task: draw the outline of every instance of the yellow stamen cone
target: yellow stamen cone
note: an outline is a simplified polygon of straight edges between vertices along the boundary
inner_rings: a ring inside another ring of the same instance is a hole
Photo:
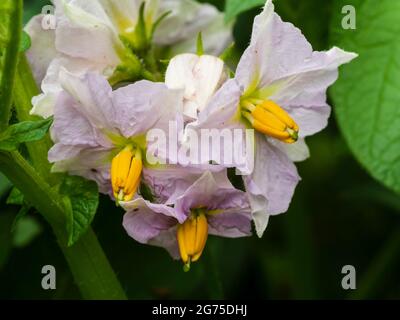
[[[195,262],[200,258],[205,247],[208,236],[208,224],[206,216],[204,213],[194,213],[181,225],[178,226],[177,233],[177,237],[181,258],[184,264],[185,264],[184,269],[186,271],[190,270],[190,266],[191,262]]]
[[[141,173],[143,168],[140,150],[136,149],[130,145],[125,148],[113,158],[111,168],[111,179],[113,191],[115,197],[117,201],[130,201],[133,197],[136,192],[140,182]]]
[[[295,143],[298,139],[299,128],[295,121],[290,117],[288,113],[273,101],[266,100],[255,105],[250,102],[244,102],[243,105],[242,115],[250,122],[254,129],[262,133],[287,143]]]

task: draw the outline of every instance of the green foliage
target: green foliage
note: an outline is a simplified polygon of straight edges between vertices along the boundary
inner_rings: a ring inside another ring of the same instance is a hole
[[[29,35],[24,31],[22,31],[21,39],[20,44],[19,51],[22,52],[26,52],[31,46],[31,39]]]
[[[21,143],[31,142],[41,140],[47,133],[52,122],[51,118],[47,119],[38,121],[31,121],[21,122],[11,126],[4,132],[0,136],[0,150],[5,151],[12,151],[16,150]]]
[[[266,1],[267,0],[226,0],[225,15],[225,20],[228,22],[232,21],[237,16],[241,13],[253,8],[256,7],[263,5]]]
[[[340,78],[331,91],[339,124],[343,134],[350,148],[357,158],[372,176],[396,192],[400,192],[400,116],[399,112],[400,90],[400,23],[400,2],[389,0],[376,1],[372,0],[335,0],[335,14],[332,25],[332,43],[349,51],[353,51],[359,53],[359,58],[342,68]],[[357,8],[357,30],[346,30],[342,28],[341,20],[344,16],[341,12],[341,8],[349,3]]]
[[[0,131],[6,128],[8,124],[10,115],[10,110],[12,99],[12,92],[16,70],[21,32],[22,26],[22,0],[2,0],[0,4]]]
[[[18,189],[14,187],[11,191],[7,199],[6,203],[12,205],[23,205],[24,201],[24,196]]]
[[[64,196],[64,200],[68,216],[67,226],[68,236],[68,246],[71,246],[76,243],[83,234],[87,231],[91,224],[96,213],[99,201],[98,187],[96,183],[77,176],[67,176],[64,180],[60,188],[60,193]]]

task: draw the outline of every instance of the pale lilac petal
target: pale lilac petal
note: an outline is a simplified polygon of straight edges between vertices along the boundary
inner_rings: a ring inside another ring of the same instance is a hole
[[[130,211],[125,214],[124,217],[123,225],[130,237],[141,243],[146,244],[152,239],[158,236],[161,231],[167,230],[172,227],[176,224],[175,220],[169,217],[162,214],[159,214],[150,210],[146,211],[143,209],[138,209],[138,212]]]
[[[279,141],[275,139],[268,139],[269,143],[276,147],[286,154],[289,158],[292,161],[296,162],[300,162],[305,160],[309,158],[310,154],[309,148],[308,147],[304,139],[299,139],[296,143],[290,144]]]
[[[88,73],[82,76],[76,75],[64,69],[60,73],[60,81],[62,88],[74,98],[79,107],[79,111],[89,120],[92,125],[100,130],[106,130],[111,132],[109,133],[116,133],[115,126],[117,113],[112,100],[112,89],[107,80],[107,79],[98,74],[92,73]]]
[[[85,117],[78,111],[79,109],[72,97],[63,92],[60,96],[55,109],[55,115],[53,124],[51,128],[51,135],[55,144],[50,150],[48,156],[49,161],[54,164],[52,170],[54,172],[68,172],[74,175],[79,175],[95,181],[98,183],[100,191],[108,194],[111,187],[109,180],[109,172],[110,168],[109,164],[113,147],[111,143],[97,131]]]
[[[48,157],[50,162],[54,164],[52,168],[52,172],[67,172],[72,175],[78,175],[94,181],[98,184],[99,190],[100,192],[111,196],[112,192],[112,189],[110,181],[110,167],[109,163],[112,155],[112,149],[98,148],[89,147],[86,145],[64,145],[60,143],[57,143],[50,149]]]
[[[207,107],[199,114],[197,121],[188,125],[188,128],[191,128],[195,130],[206,129],[242,128],[244,127],[239,124],[235,116],[237,115],[240,99],[242,93],[235,79],[231,79],[226,82],[217,92],[211,100]]]
[[[234,188],[229,181],[226,175],[220,175],[216,180],[211,172],[207,171],[191,186],[186,191],[182,196],[178,198],[175,204],[175,210],[182,214],[186,214],[190,213],[191,209],[201,207],[207,208],[209,210],[219,210],[235,208],[248,208],[248,202],[244,192],[241,191]]]
[[[40,15],[34,16],[27,24],[24,29],[29,35],[31,39],[31,46],[26,53],[31,66],[37,84],[40,85],[52,60],[56,57],[57,53],[55,47],[55,33],[53,29],[44,30],[42,26],[42,22],[45,15],[41,14]]]
[[[272,1],[268,0],[262,13],[255,18],[252,37],[250,46],[245,52],[238,66],[236,73],[236,77],[245,90],[254,80],[258,80],[259,87],[263,87],[270,84],[274,81],[283,77],[296,73],[298,69],[304,62],[307,58],[311,57],[312,52],[312,48],[299,29],[295,27],[290,23],[283,22],[279,16],[274,11],[274,6]]]
[[[184,194],[184,193],[195,181],[199,179],[206,169],[213,172],[216,178],[222,183],[224,175],[226,178],[226,170],[221,166],[212,165],[206,166],[183,167],[176,165],[166,165],[162,166],[157,166],[153,168],[143,168],[143,177],[144,181],[151,189],[157,201],[157,202],[171,205],[175,203],[176,199]]]
[[[156,215],[161,215],[166,217],[173,218],[174,225],[178,223],[183,223],[186,219],[188,215],[181,215],[177,213],[175,209],[170,206],[163,204],[155,204],[140,197],[139,197],[131,201],[125,202],[120,202],[120,205],[127,211],[131,211],[145,214],[149,214],[151,212],[156,213]],[[170,221],[170,219],[167,220]]]
[[[155,83],[148,81],[139,81],[134,84],[118,89],[113,92],[113,103],[117,111],[116,114],[115,124],[120,130],[122,135],[126,137],[136,136],[141,134],[145,134],[149,129],[161,129],[168,134],[169,125],[170,121],[175,121],[178,114],[182,113],[182,105],[183,101],[182,96],[183,92],[180,90],[169,90],[165,84],[159,83]]]
[[[226,48],[233,43],[233,23],[226,23],[225,20],[224,15],[221,13],[215,17],[213,21],[209,23],[206,27],[201,29],[203,42],[204,52],[211,55],[217,56],[223,53]],[[171,47],[170,56],[174,56],[183,53],[197,53],[197,36],[195,35],[182,42],[178,43]]]
[[[39,96],[33,97],[32,102],[33,107],[30,114],[38,115],[46,118],[52,116],[54,113],[54,107],[57,100],[58,96],[62,90],[62,87],[60,83],[60,74],[61,70],[67,70],[75,75],[75,76],[80,77],[89,72],[96,71],[106,74],[105,66],[91,62],[87,60],[72,58],[59,54],[50,64],[45,77],[41,85],[42,92]]]
[[[240,237],[249,236],[252,234],[251,229],[251,213],[249,208],[236,208],[232,210],[227,210],[221,213],[213,215],[208,215],[207,217],[209,228],[209,234],[225,237],[232,238],[236,238]]]
[[[314,52],[311,46],[300,30],[290,23],[285,22],[275,13],[272,1],[268,0],[262,13],[255,18],[251,44],[245,52],[237,68],[236,78],[240,83],[241,89],[246,90],[250,88],[265,91],[272,95],[271,99],[286,106],[293,105],[293,101],[299,106],[318,106],[326,103],[325,94],[326,89],[337,79],[337,68],[342,64],[349,62],[358,55],[349,53],[337,48],[332,49],[326,52]],[[277,90],[281,95],[273,95]],[[261,97],[266,98],[261,92]]]
[[[61,142],[66,145],[85,145],[95,147],[104,144],[105,147],[112,147],[110,143],[106,143],[105,139],[102,135],[81,112],[80,105],[71,96],[64,92],[62,92],[59,97],[57,104],[56,104],[54,121],[50,131],[53,142]]]
[[[271,98],[279,104],[283,106],[300,106],[309,107],[326,105],[326,89],[336,81],[338,77],[338,69],[341,65],[349,62],[358,56],[353,53],[346,52],[336,47],[334,47],[328,51],[320,52],[313,52],[301,63],[292,70],[290,74],[282,77],[277,81],[272,83],[273,87],[276,82],[279,89]]]
[[[173,259],[178,260],[181,258],[178,244],[177,239],[177,226],[175,226],[167,230],[161,231],[158,236],[150,240],[149,240],[148,244],[153,246],[165,248]]]
[[[287,107],[285,108],[293,119],[299,126],[299,137],[302,138],[312,135],[324,129],[328,124],[328,120],[330,116],[331,112],[331,108],[327,105],[321,105],[323,106],[307,107],[298,106],[296,107]]]
[[[157,29],[154,38],[155,44],[163,46],[168,46],[172,45],[173,54],[188,52],[195,53],[195,44],[197,36],[201,31],[203,34],[205,50],[207,54],[219,55],[222,51],[225,45],[229,43],[232,37],[231,25],[224,25],[223,20],[223,14],[219,12],[214,6],[207,4],[201,4],[196,1],[190,0],[164,0],[160,2],[159,14],[162,14],[166,12],[171,11],[170,15],[163,21]],[[209,35],[213,34],[215,30],[219,30],[219,36],[211,38]]]
[[[296,186],[300,179],[298,175],[296,167],[286,154],[270,144],[263,135],[257,135],[256,140],[256,148],[255,167],[252,175],[244,177],[246,188],[252,208],[252,214],[256,226],[257,234],[261,237],[267,225],[269,216],[279,214],[287,211],[293,195]]]
[[[305,137],[320,131],[326,127],[330,113],[330,109],[326,102],[326,89],[338,79],[338,66],[353,60],[357,55],[353,53],[349,53],[335,47],[326,52],[313,52],[312,48],[300,30],[291,24],[282,21],[280,17],[275,13],[272,1],[268,1],[263,12],[256,18],[251,43],[249,47],[244,54],[237,68],[236,78],[244,92],[256,95],[259,98],[272,100],[287,110],[300,127],[300,137]]]
[[[154,205],[138,197],[134,202],[131,202],[132,209],[125,214],[123,220],[123,225],[128,235],[137,241],[144,244],[151,244],[157,246],[166,248],[176,259],[179,255],[178,246],[176,238],[176,230],[177,220],[170,216],[165,214],[169,209],[163,205]]]
[[[105,20],[110,19],[115,27],[119,25],[121,21],[128,21],[132,23],[126,28],[134,28],[136,25],[139,18],[139,14],[140,6],[143,0],[99,0],[102,7],[102,10],[98,13],[103,14],[103,10],[107,14],[107,18],[102,18]],[[150,0],[146,0],[146,9],[148,9]],[[87,2],[86,0],[83,1]]]
[[[203,111],[199,113],[198,120],[187,125],[183,141],[184,145],[190,146],[190,139],[192,131],[200,137],[207,140],[207,135],[210,142],[208,152],[202,149],[201,159],[201,163],[208,163],[209,161],[229,167],[236,167],[244,173],[242,174],[247,174],[251,167],[252,150],[254,145],[251,132],[246,132],[245,124],[240,119],[240,112],[239,107],[241,91],[235,79],[231,79],[226,82],[217,92]],[[243,157],[236,155],[244,155]],[[231,143],[230,147],[228,142]]]
[[[57,19],[56,38],[56,47],[58,51],[72,57],[85,59],[105,64],[116,67],[120,62],[117,52],[117,48],[122,45],[119,40],[116,31],[100,3],[98,1],[68,0],[61,0],[56,2],[56,15]]]

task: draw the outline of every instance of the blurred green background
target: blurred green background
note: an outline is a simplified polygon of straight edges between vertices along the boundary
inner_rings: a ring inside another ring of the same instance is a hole
[[[298,166],[303,180],[298,187],[290,209],[287,213],[273,218],[263,238],[254,237],[234,240],[210,237],[205,253],[199,263],[193,265],[191,272],[184,273],[180,262],[173,261],[163,249],[138,244],[127,236],[121,225],[123,211],[117,212],[114,205],[107,197],[101,197],[101,205],[93,226],[106,253],[130,299],[194,299],[201,298],[324,299],[378,298],[387,299],[400,298],[400,198],[371,178],[353,157],[339,131],[333,114],[328,128],[320,134],[308,139],[312,158]],[[4,204],[10,188],[4,177],[0,175],[0,299],[79,299],[80,295],[61,252],[49,227],[39,214],[33,210],[10,231],[19,208]],[[330,47],[329,28],[334,11],[333,0],[275,0],[277,10],[284,20],[292,22],[302,30],[315,49],[322,50]],[[235,27],[235,36],[239,53],[244,50],[249,41],[253,18],[259,12],[258,8],[244,13],[238,17]],[[57,291],[44,291],[41,287],[41,267],[49,264],[55,266],[57,271]],[[357,290],[344,291],[341,286],[342,275],[341,270],[344,265],[353,265],[357,272]],[[39,13],[46,0],[25,0],[25,23],[33,15]],[[223,10],[224,0],[202,1],[211,2]]]

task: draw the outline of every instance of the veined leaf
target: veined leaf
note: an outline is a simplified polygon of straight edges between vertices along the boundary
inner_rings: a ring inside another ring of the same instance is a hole
[[[69,237],[68,240],[68,246],[71,246],[78,241],[80,237],[86,232],[91,224],[96,213],[99,201],[98,187],[96,183],[77,176],[67,176],[60,188],[60,193],[64,196],[66,208],[68,212],[68,222],[67,229]]]
[[[0,131],[7,127],[9,121],[13,87],[17,64],[20,41],[22,25],[22,0],[2,0],[0,6]]]
[[[358,52],[359,56],[354,62],[342,68],[339,81],[335,84],[331,91],[340,128],[351,150],[359,161],[368,171],[375,178],[394,191],[400,192],[400,62],[400,1],[384,0],[335,0],[333,23],[331,27],[332,43],[346,50]],[[342,25],[343,18],[342,9],[346,5],[351,5],[355,8],[356,16],[356,29],[345,30]]]
[[[0,150],[5,151],[12,151],[16,150],[21,143],[37,141],[43,138],[47,133],[52,122],[51,118],[39,121],[31,121],[21,122],[17,124],[11,126],[6,129],[7,130],[0,135]]]

